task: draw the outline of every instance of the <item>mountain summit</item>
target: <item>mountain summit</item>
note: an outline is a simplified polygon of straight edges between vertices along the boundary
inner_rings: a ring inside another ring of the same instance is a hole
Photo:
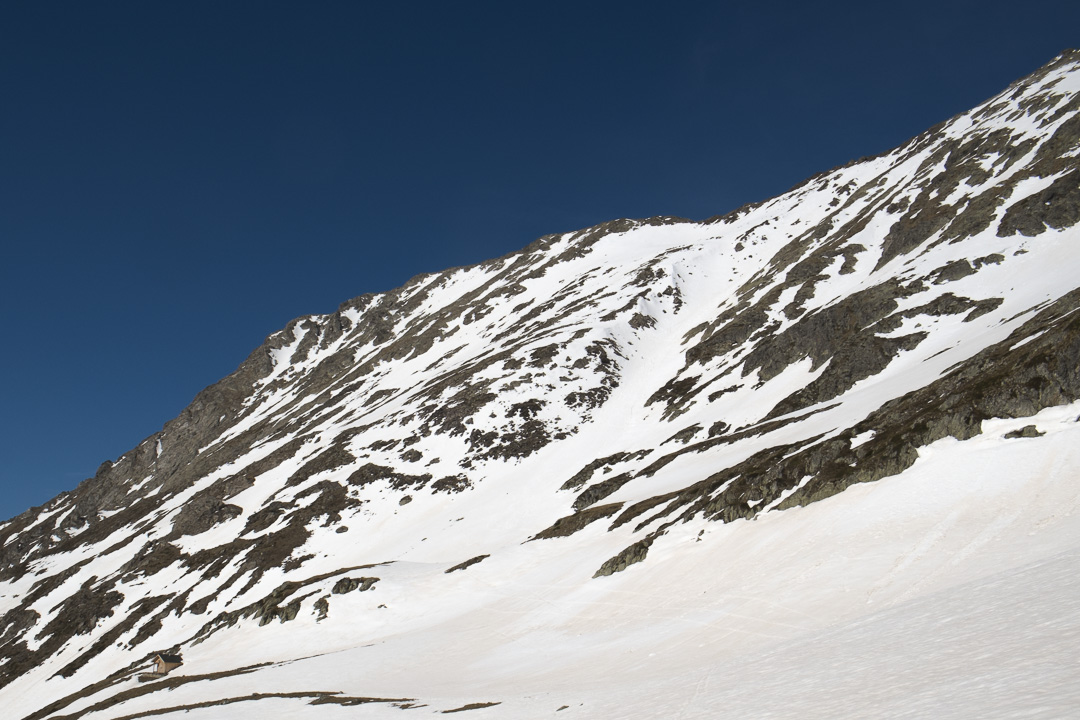
[[[469,711],[478,717],[716,717],[720,709],[740,717],[1059,716],[1080,705],[1077,556],[1080,532],[1080,53],[1071,50],[985,103],[887,152],[812,177],[783,195],[699,223],[672,217],[612,221],[586,230],[543,237],[516,254],[413,279],[396,291],[354,298],[329,315],[302,317],[268,338],[233,374],[200,393],[179,417],[73,490],[0,526],[0,695],[11,718],[377,717]]]

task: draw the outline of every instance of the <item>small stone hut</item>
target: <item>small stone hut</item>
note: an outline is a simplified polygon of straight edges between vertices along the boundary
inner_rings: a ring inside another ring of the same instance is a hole
[[[183,664],[181,655],[165,654],[156,654],[153,659],[154,665],[154,672],[161,675],[164,675]]]

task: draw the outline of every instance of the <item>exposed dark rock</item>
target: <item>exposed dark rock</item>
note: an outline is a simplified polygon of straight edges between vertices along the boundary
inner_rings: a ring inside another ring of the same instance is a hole
[[[277,501],[273,501],[248,517],[245,527],[242,534],[253,533],[260,533],[270,527],[277,519],[285,514],[290,508],[294,506],[293,503],[285,503]]]
[[[25,599],[22,605],[6,613],[0,638],[4,642],[3,653],[7,660],[0,668],[0,687],[4,687],[25,672],[47,659],[60,649],[72,636],[89,634],[97,627],[99,622],[111,618],[115,609],[125,597],[114,589],[114,582],[100,580],[95,576],[86,580],[78,590],[50,610],[56,613],[47,624],[34,635],[40,639],[34,650],[30,650],[21,635],[35,626],[39,617],[37,612],[31,609]],[[91,656],[84,653],[76,662],[81,666]],[[42,586],[38,591],[39,597],[46,594]]]
[[[314,475],[319,473],[353,464],[357,458],[340,445],[334,445],[306,463],[288,479],[287,485],[296,485],[302,483]]]
[[[314,603],[313,608],[317,615],[316,621],[320,622],[328,617],[329,611],[329,603],[327,597],[320,598]]]
[[[742,385],[734,385],[722,389],[709,394],[708,398],[709,402],[714,402],[721,397],[726,394],[737,391]]]
[[[974,274],[976,271],[968,260],[964,259],[960,259],[949,263],[930,274],[933,284],[938,284],[955,281],[967,276]]]
[[[973,262],[974,267],[978,269],[986,265],[998,265],[1006,259],[1000,253],[996,253],[975,259]]]
[[[468,703],[460,707],[441,711],[442,714],[447,714],[473,710],[496,706],[501,704],[501,702],[477,702],[473,703]]]
[[[669,502],[680,495],[680,493],[674,492],[655,496],[638,502],[625,509],[615,520],[612,524],[609,529],[613,530],[654,508]]]
[[[448,476],[438,479],[430,485],[433,492],[458,493],[472,487],[471,481],[463,474],[458,475]]]
[[[507,413],[508,418],[519,417],[523,420],[530,420],[537,416],[546,403],[546,401],[536,399],[532,399],[527,401],[513,404],[509,409]]]
[[[1080,219],[1080,169],[1074,171],[1057,179],[1048,187],[1013,204],[1008,208],[999,225],[997,233],[998,237],[1007,237],[1018,233],[1028,237],[1040,235],[1048,228],[1061,229],[1074,226]]]
[[[59,611],[40,633],[45,636],[63,635],[65,630],[69,630],[72,634],[85,634],[94,629],[99,621],[113,616],[113,609],[123,601],[123,594],[113,589],[113,583],[99,583],[97,577],[91,577],[71,596],[51,610]]]
[[[1008,199],[1011,189],[1006,183],[992,188],[968,200],[961,211],[956,215],[942,233],[940,242],[950,242],[954,243],[973,236],[988,229],[994,220],[999,207]]]
[[[730,430],[730,425],[722,420],[718,420],[711,425],[708,431],[708,437],[711,438],[722,435]]]
[[[979,433],[983,418],[1031,416],[1045,407],[1069,403],[1080,396],[1080,318],[1070,311],[1080,305],[1080,289],[1047,307],[1005,341],[987,349],[932,384],[885,405],[858,425],[832,440],[815,444],[811,438],[805,450],[795,446],[775,446],[674,495],[664,514],[686,507],[677,520],[687,520],[699,514],[725,522],[752,516],[786,492],[791,493],[777,506],[782,509],[826,498],[857,482],[866,482],[902,472],[918,458],[917,448],[949,435],[965,440]],[[604,566],[612,572],[628,564],[626,560],[643,556],[641,547],[634,546]],[[871,430],[876,434],[869,441],[850,449],[850,437]],[[647,510],[647,504],[637,504],[622,513],[630,518]],[[1035,339],[1012,350],[1018,341],[1030,337]],[[795,490],[801,479],[809,476],[810,480]],[[615,525],[627,522],[621,515]]]
[[[535,540],[569,536],[593,522],[613,515],[623,506],[622,502],[592,507],[559,519],[551,526],[533,536],[530,540]]]
[[[192,644],[198,644],[213,634],[224,628],[231,627],[241,620],[254,618],[261,627],[274,621],[287,622],[296,618],[303,600],[318,593],[318,587],[323,581],[340,573],[370,568],[376,565],[366,565],[346,568],[336,571],[313,576],[300,581],[288,581],[281,584],[270,593],[257,601],[234,611],[221,613],[205,624],[191,639]],[[366,584],[368,590],[379,578],[359,578],[351,589],[356,589]],[[301,596],[297,594],[306,590]],[[341,584],[340,580],[335,587]],[[313,587],[317,589],[307,590]]]
[[[944,161],[944,169],[935,174],[932,182],[925,183],[917,196],[885,237],[882,255],[877,265],[879,269],[897,256],[907,254],[921,246],[937,233],[944,230],[943,239],[956,240],[986,229],[994,211],[1003,199],[1002,192],[1008,192],[1007,187],[994,190],[973,202],[962,199],[952,206],[944,202],[963,181],[973,186],[986,181],[990,173],[981,166],[983,159],[1007,151],[1013,142],[1009,129],[1000,129],[986,134],[947,139],[924,161],[916,176],[926,173]],[[958,206],[965,207],[966,212],[958,213]]]
[[[586,488],[574,501],[573,508],[579,511],[614,493],[634,477],[628,473],[621,473]]]
[[[127,575],[141,575],[150,576],[169,566],[185,557],[178,547],[164,540],[148,542],[139,553],[121,568],[120,573]]]
[[[1003,437],[1007,439],[1024,438],[1033,438],[1045,435],[1045,433],[1038,430],[1035,425],[1027,425],[1022,428],[1008,432]]]
[[[498,436],[490,441],[490,447],[486,450],[477,454],[476,458],[483,459],[499,458],[506,459],[526,457],[550,443],[552,439],[551,435],[546,424],[539,420],[531,419]]]
[[[976,302],[973,309],[965,316],[963,322],[970,322],[983,315],[990,313],[1003,303],[1003,298],[988,298]]]
[[[560,490],[569,490],[578,489],[590,480],[595,471],[605,466],[609,467],[629,459],[630,453],[621,452],[610,456],[595,459],[588,464],[568,480],[561,486]]]
[[[67,678],[72,676],[90,660],[115,643],[119,638],[130,630],[156,608],[170,599],[170,595],[160,595],[144,598],[136,602],[127,612],[124,618],[104,633],[85,651],[64,666],[56,675]]]
[[[594,578],[605,576],[609,576],[645,559],[655,537],[650,536],[633,544],[615,556],[604,562],[594,574]]]
[[[698,375],[671,380],[651,395],[644,405],[649,406],[658,402],[664,402],[670,407],[687,396],[702,377]]]
[[[328,480],[324,480],[298,494],[296,499],[301,500],[312,495],[317,495],[316,499],[312,502],[305,504],[303,508],[290,514],[290,522],[307,525],[313,519],[325,516],[324,527],[342,520],[340,512],[360,506],[360,502],[354,498],[350,497],[346,488],[340,484]]]
[[[949,435],[965,440],[981,432],[981,420],[999,417],[1027,417],[1046,407],[1067,404],[1080,398],[1080,319],[1071,311],[1080,306],[1080,291],[1073,291],[1048,307],[1012,334],[1008,340],[986,349],[928,386],[884,405],[848,433],[875,430],[874,438],[854,449],[851,464],[836,462],[780,504],[781,508],[809,502],[834,494],[853,483],[870,481],[898,473],[907,468],[917,457],[917,448]],[[1015,344],[1026,338],[1034,339],[1014,349]]]
[[[353,591],[364,592],[372,588],[381,579],[376,577],[368,577],[352,578],[346,577],[336,582],[331,591],[334,594],[345,594]]]
[[[445,573],[449,573],[461,570],[464,570],[480,562],[491,555],[485,554],[474,557],[451,567],[444,571]]]
[[[205,491],[198,493],[181,508],[174,519],[172,537],[195,535],[205,532],[215,525],[235,518],[242,514],[242,508],[235,505],[225,503],[217,496],[221,488],[213,487]]]
[[[393,489],[419,488],[431,481],[431,474],[413,475],[398,472],[387,466],[382,466],[371,463],[366,463],[351,474],[346,480],[346,484],[354,486],[363,486],[380,481],[387,481]]]
[[[535,349],[530,354],[530,362],[527,364],[531,367],[545,367],[551,364],[560,349],[558,344],[551,344]]]
[[[691,441],[702,428],[700,424],[694,424],[683,429],[673,435],[660,444],[663,445],[672,442],[677,442],[681,444],[685,444]]]

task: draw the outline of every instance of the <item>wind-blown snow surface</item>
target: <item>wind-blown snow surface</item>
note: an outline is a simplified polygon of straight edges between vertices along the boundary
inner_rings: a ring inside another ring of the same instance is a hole
[[[818,176],[780,197],[699,224],[672,218],[619,222],[546,238],[507,258],[415,279],[396,292],[349,301],[336,314],[299,319],[258,349],[233,376],[208,389],[174,422],[73,491],[0,527],[1,695],[12,717],[124,718],[375,717],[463,710],[479,717],[904,717],[1063,717],[1080,706],[1077,554],[1080,550],[1080,231],[1080,58],[1069,52],[1001,95],[892,151]],[[154,651],[182,652],[185,664],[163,680],[139,682]]]

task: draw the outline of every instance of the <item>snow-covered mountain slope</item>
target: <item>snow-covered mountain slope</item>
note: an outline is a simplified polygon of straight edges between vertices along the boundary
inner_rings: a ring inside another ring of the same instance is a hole
[[[616,221],[575,233],[548,236],[505,258],[415,278],[397,291],[355,298],[330,315],[301,318],[270,338],[232,375],[202,392],[177,419],[71,492],[0,526],[0,693],[9,716],[31,718],[372,717],[466,709],[482,717],[714,717],[718,707],[746,717],[1062,715],[1080,705],[1076,571],[1080,520],[1080,53],[1068,52],[991,100],[887,153],[815,176],[782,196],[700,223],[674,218]],[[139,682],[155,652],[181,653],[185,664],[162,679]]]

